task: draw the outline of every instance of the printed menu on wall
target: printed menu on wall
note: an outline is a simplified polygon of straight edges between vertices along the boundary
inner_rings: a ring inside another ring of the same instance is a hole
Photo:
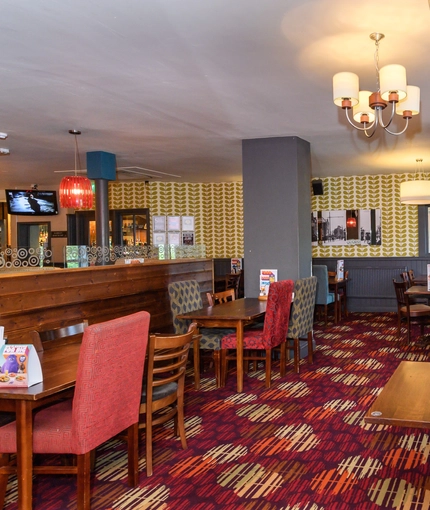
[[[344,260],[342,259],[338,260],[337,259],[336,278],[339,281],[344,279]]]
[[[10,388],[19,387],[28,387],[43,381],[43,377],[39,358],[33,345],[29,344],[5,344],[0,351],[0,387],[6,387]]]

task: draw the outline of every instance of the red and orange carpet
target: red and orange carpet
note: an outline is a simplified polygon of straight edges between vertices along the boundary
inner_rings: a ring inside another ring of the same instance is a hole
[[[154,444],[154,476],[147,478],[145,472],[144,441],[141,445],[140,486],[134,489],[128,488],[125,444],[116,439],[98,450],[92,492],[92,509],[235,510],[376,510],[385,509],[430,510],[430,430],[367,425],[363,421],[364,414],[401,360],[428,361],[430,347],[414,342],[407,346],[397,339],[395,314],[353,314],[338,326],[317,324],[315,332],[317,347],[312,366],[302,359],[299,376],[294,373],[291,364],[285,378],[280,380],[278,366],[274,364],[272,389],[264,389],[264,370],[245,374],[244,392],[238,395],[235,390],[235,374],[230,374],[226,388],[217,389],[211,373],[204,374],[200,391],[194,391],[190,375],[186,399],[186,422],[188,449],[184,451],[172,432],[172,424],[157,431]],[[73,477],[38,476],[34,481],[34,510],[76,509],[76,485]],[[10,477],[5,510],[17,510],[16,480]]]

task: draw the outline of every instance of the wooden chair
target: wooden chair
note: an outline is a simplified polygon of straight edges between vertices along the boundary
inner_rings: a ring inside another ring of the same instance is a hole
[[[38,352],[65,344],[77,342],[81,342],[83,333],[88,324],[88,320],[83,320],[83,321],[75,324],[49,330],[41,331],[34,330],[30,332],[31,342],[35,347]]]
[[[148,354],[147,374],[144,381],[140,407],[140,419],[139,428],[145,428],[146,434],[146,466],[147,476],[151,476],[153,472],[153,451],[152,430],[155,425],[164,423],[174,418],[175,433],[180,436],[182,448],[187,448],[184,420],[184,399],[185,373],[189,348],[198,331],[196,323],[191,323],[186,334],[172,335],[150,335]]]
[[[220,292],[212,293],[206,293],[207,297],[209,306],[214,306],[217,304],[224,303],[226,302],[235,300],[235,289],[228,289],[228,290]]]
[[[225,288],[226,290],[230,289],[234,289],[235,294],[235,298],[238,299],[239,297],[239,288],[241,276],[241,273],[230,273],[226,275],[225,280]]]
[[[414,270],[410,269],[409,271],[408,269],[408,275],[410,286],[414,286],[416,284],[415,281],[415,277]]]
[[[243,346],[243,350],[263,351],[264,356],[245,355],[243,360],[265,360],[265,384],[268,389],[271,384],[271,361],[272,349],[277,346],[281,346],[281,367],[286,365],[286,342],[294,282],[291,280],[283,280],[270,284],[263,329],[250,329],[244,331]],[[227,355],[227,349],[236,351],[237,345],[236,332],[225,336],[222,340],[222,352],[221,356],[222,364],[223,383],[225,385],[227,373],[227,364],[230,359],[237,359],[235,355]]]
[[[396,294],[398,313],[398,327],[397,336],[400,337],[401,333],[401,322],[407,322],[408,314],[405,293],[408,288],[407,282],[398,282],[393,278],[393,282]],[[430,323],[430,306],[420,303],[414,303],[409,305],[409,316],[410,322],[417,323],[420,325],[421,336],[424,334],[424,325]],[[408,340],[410,336],[410,332],[408,330]]]
[[[90,510],[90,467],[91,451],[111,438],[126,430],[128,446],[128,484],[133,487],[138,484],[138,428],[140,399],[150,319],[149,313],[143,311],[109,321],[88,326],[84,331],[77,370],[75,393],[73,400],[66,400],[38,411],[34,416],[33,441],[33,453],[52,454],[72,454],[77,456],[77,465],[62,466],[56,465],[33,466],[34,474],[77,474],[77,509],[82,510]],[[16,453],[16,427],[14,422],[0,428],[0,453]]]

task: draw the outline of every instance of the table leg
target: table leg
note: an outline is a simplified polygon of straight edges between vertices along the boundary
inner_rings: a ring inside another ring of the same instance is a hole
[[[236,325],[236,347],[237,351],[236,355],[237,361],[237,392],[243,392],[243,321],[238,321]]]
[[[17,467],[18,489],[18,506],[20,510],[31,510],[32,506],[32,451],[33,433],[32,410],[31,402],[23,400],[18,400],[16,404],[17,447]]]

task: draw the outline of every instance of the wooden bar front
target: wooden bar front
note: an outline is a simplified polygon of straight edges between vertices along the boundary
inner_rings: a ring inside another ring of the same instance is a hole
[[[198,281],[201,289],[203,301],[206,305],[206,292],[211,292],[213,283],[213,259],[182,259],[165,261],[146,261],[142,264],[131,264],[102,266],[74,269],[37,270],[29,272],[0,273],[0,325],[4,326],[9,343],[29,341],[29,332],[34,329],[43,330],[63,326],[86,319],[92,324],[144,310],[151,314],[150,331],[169,331],[172,323],[167,287],[170,282],[194,279]]]

